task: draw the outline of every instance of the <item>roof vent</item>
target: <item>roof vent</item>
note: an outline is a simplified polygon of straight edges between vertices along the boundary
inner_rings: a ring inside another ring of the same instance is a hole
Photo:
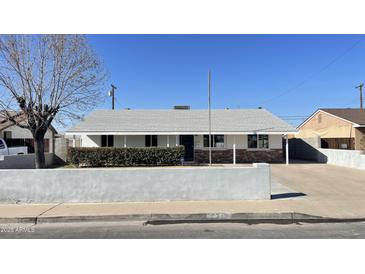
[[[178,110],[190,110],[190,106],[188,105],[177,105],[173,107],[175,108],[173,109]]]
[[[262,109],[261,105],[259,108],[258,106],[258,109]]]

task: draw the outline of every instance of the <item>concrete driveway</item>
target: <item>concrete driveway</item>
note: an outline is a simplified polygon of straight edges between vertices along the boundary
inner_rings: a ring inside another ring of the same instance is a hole
[[[290,206],[293,210],[302,209],[298,212],[307,213],[317,213],[316,215],[332,217],[365,217],[365,171],[325,164],[307,163],[295,163],[287,166],[282,164],[272,165],[272,180],[276,181],[294,191],[294,193],[301,193],[305,194],[304,199],[293,201]]]

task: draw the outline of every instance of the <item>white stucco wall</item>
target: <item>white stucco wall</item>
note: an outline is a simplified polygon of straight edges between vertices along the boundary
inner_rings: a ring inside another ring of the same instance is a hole
[[[54,169],[32,170],[0,170],[0,203],[18,202],[33,203],[86,202],[137,202],[176,201],[183,200],[187,201],[204,200],[242,200],[271,199],[271,187],[270,166],[266,164],[254,164],[250,167],[195,167],[159,168],[85,169]]]
[[[282,135],[269,135],[269,148],[272,149],[281,149],[282,147]]]
[[[24,129],[17,126],[11,126],[5,129],[1,132],[1,136],[3,137],[3,132],[6,131],[11,131],[12,133],[12,139],[32,139],[33,137],[31,133],[28,129]],[[52,133],[51,130],[47,130],[45,137],[47,139],[52,137]]]
[[[127,147],[144,147],[145,145],[145,136],[143,135],[139,135],[141,136],[127,136]]]
[[[247,149],[247,135],[226,135],[225,138],[225,147],[228,148],[233,149],[234,139],[236,144],[236,149]]]
[[[124,147],[124,136],[120,135],[116,135],[115,137],[114,135],[114,147],[120,148]]]

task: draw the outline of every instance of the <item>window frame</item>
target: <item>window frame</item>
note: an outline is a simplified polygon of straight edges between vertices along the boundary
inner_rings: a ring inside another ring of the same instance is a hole
[[[211,134],[211,147],[214,148],[225,148],[225,135],[223,134]],[[203,148],[209,148],[209,136],[208,134],[204,134],[203,137]],[[223,138],[223,142],[217,142],[217,138],[215,137],[220,137],[222,136]],[[222,146],[217,147],[216,143],[220,143],[224,145],[221,147]]]
[[[267,134],[261,134],[259,135],[258,136],[257,141],[258,149],[269,149],[269,135]],[[262,137],[261,142],[262,140],[262,146],[261,148],[260,137]],[[267,147],[265,146],[265,142],[267,145]],[[264,141],[268,141],[266,142]]]
[[[114,135],[101,135],[101,147],[114,147]]]
[[[3,134],[4,138],[2,139],[7,140],[12,139],[12,131],[3,131]]]
[[[270,149],[270,138],[268,134],[248,134],[247,137],[247,148],[253,150],[266,150]],[[256,145],[255,147],[251,146],[250,145],[250,136],[254,137],[255,135],[256,137],[255,139]],[[262,147],[260,144],[260,139],[263,141],[262,145],[263,144],[267,143],[267,147],[263,145]],[[264,140],[267,139],[267,142]],[[264,138],[264,139],[262,139],[260,138]]]
[[[158,145],[158,135],[145,135],[145,147],[157,147]]]
[[[247,137],[247,148],[250,149],[257,149],[258,147],[258,135],[256,134],[248,134]],[[254,147],[250,146],[251,142],[250,141],[250,137],[255,137],[255,141],[253,141],[257,144]]]

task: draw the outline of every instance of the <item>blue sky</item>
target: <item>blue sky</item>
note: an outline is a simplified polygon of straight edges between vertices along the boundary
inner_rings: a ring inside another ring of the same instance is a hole
[[[365,79],[365,39],[358,35],[88,35],[91,44],[104,63],[110,74],[110,82],[117,86],[117,108],[149,109],[170,108],[175,105],[187,104],[196,109],[207,108],[207,74],[210,68],[212,72],[212,108],[255,108],[261,106],[280,116],[307,116],[320,107],[359,107],[359,94],[355,86]],[[105,90],[105,103],[98,108],[111,108],[111,101]],[[299,120],[288,120],[294,124]]]

